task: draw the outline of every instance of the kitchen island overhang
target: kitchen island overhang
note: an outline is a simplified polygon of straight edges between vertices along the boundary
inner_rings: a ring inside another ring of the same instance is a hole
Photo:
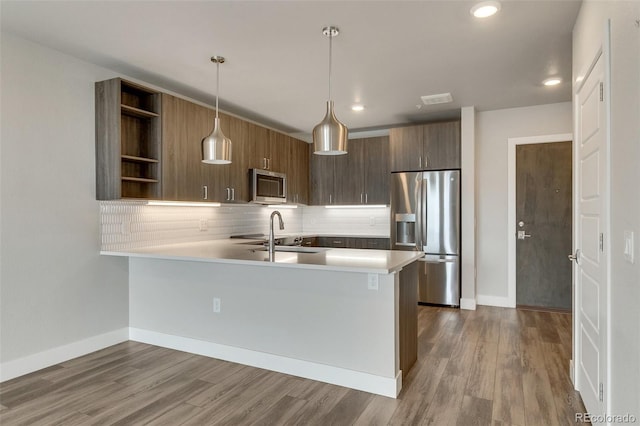
[[[325,250],[323,257],[317,253],[300,255],[294,264],[290,253],[277,253],[276,262],[237,258],[236,244],[211,242],[102,253],[129,257],[129,320],[131,340],[152,344],[344,386],[395,398],[402,388],[402,378],[415,360],[417,329],[415,261],[420,256],[416,253],[339,249]],[[224,251],[229,258],[201,256],[203,252],[216,253],[220,257]],[[214,312],[214,298],[219,301],[218,312]],[[320,265],[328,257],[328,264]]]

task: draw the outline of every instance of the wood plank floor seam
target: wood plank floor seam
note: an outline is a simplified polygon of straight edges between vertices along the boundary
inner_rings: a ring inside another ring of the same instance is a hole
[[[580,396],[573,388],[568,371],[571,354],[571,314],[479,306],[475,312],[442,307],[418,306],[418,360],[405,378],[402,391],[396,400],[342,387],[201,356],[129,341],[0,384],[0,422],[3,426],[34,425],[185,425],[454,425],[530,426],[575,424],[575,414],[585,412]]]

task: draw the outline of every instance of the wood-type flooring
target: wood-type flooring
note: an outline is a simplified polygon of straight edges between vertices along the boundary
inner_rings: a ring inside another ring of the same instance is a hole
[[[419,359],[405,379],[402,391],[397,400],[301,378],[130,341],[23,376],[0,384],[0,421],[1,425],[222,425],[438,425],[545,426],[575,424],[575,414],[585,412],[578,393],[573,390],[568,373],[571,350],[571,315],[562,313],[553,313],[479,306],[476,311],[420,306],[418,310]]]

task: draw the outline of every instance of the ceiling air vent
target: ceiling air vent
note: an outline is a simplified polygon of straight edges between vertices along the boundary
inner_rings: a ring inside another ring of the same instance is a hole
[[[451,93],[442,93],[444,94],[426,95],[420,97],[424,105],[432,105],[452,102],[453,100]]]

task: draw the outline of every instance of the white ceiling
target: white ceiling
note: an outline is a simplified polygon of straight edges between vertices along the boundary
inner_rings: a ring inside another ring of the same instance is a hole
[[[1,1],[1,30],[10,32],[124,74],[213,105],[216,70],[209,57],[222,54],[228,61],[221,66],[220,108],[250,118],[292,134],[307,134],[323,118],[328,94],[328,40],[321,31],[325,25],[337,25],[341,31],[333,43],[333,94],[337,115],[352,131],[435,119],[459,114],[459,107],[474,105],[480,111],[569,101],[571,97],[571,33],[580,5],[580,0],[503,0],[501,10],[496,16],[480,21],[469,14],[473,1],[137,1]],[[418,108],[420,96],[451,91],[454,103]],[[544,87],[541,80],[557,74],[565,81],[558,87]],[[367,106],[363,112],[352,112],[349,105],[358,101]]]

